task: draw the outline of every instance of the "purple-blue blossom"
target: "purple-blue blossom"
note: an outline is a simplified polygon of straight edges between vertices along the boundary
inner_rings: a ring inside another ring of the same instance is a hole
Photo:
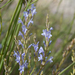
[[[24,63],[24,59],[25,53],[22,53],[21,58],[22,56],[22,60]]]
[[[20,68],[19,68],[21,75],[24,70],[24,68],[27,68],[28,64],[26,59],[25,64],[24,62],[21,66],[20,64]]]
[[[53,26],[52,28],[51,26],[50,31],[53,30]]]
[[[17,50],[17,54],[14,50],[14,55],[12,56],[16,56],[16,62],[20,64],[20,55],[18,51]]]
[[[24,64],[23,64],[26,69],[28,66],[27,59]]]
[[[23,49],[24,47],[20,40],[17,40],[20,42],[18,44],[22,46]]]
[[[47,31],[46,29],[42,31],[44,32],[40,35],[46,36],[44,37],[47,38],[49,42],[49,39],[52,37],[51,32],[52,31]]]
[[[35,7],[33,3],[31,6],[31,10],[33,10]]]
[[[22,73],[24,70],[24,66],[22,64],[19,69],[21,74],[22,74]]]
[[[24,37],[21,31],[20,30],[18,36],[22,36],[23,40],[24,38]]]
[[[34,9],[30,12],[32,13],[32,17],[37,13],[36,10],[37,9]]]
[[[34,48],[34,49],[36,53],[38,49],[38,46],[39,42],[36,44],[33,43],[32,45]]]
[[[43,43],[46,48],[46,44],[44,40]]]
[[[52,40],[50,40],[49,45],[49,47],[52,42]]]
[[[23,16],[25,17],[25,21],[27,21],[27,18],[29,14],[27,14],[29,13],[25,11]]]
[[[38,61],[43,60],[43,57],[41,53],[39,58],[38,56]]]
[[[54,61],[52,59],[54,58],[51,56],[48,61],[51,63]]]
[[[27,29],[25,25],[22,25],[22,30],[24,33],[25,35],[27,30]]]
[[[33,24],[32,18],[28,23],[27,27],[30,27],[28,26],[32,23]]]
[[[44,51],[42,47],[40,47],[39,52],[39,54],[44,53]]]
[[[27,47],[29,48],[33,45],[31,44]]]
[[[18,23],[22,23],[20,24],[24,25],[22,20],[19,18]]]

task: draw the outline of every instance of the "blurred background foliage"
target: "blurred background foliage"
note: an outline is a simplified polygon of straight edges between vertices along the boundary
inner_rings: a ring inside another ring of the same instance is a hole
[[[40,41],[39,47],[40,45],[43,46],[43,41],[45,38],[41,36],[42,30],[46,28],[46,15],[49,14],[50,27],[53,27],[52,36],[51,41],[52,39],[52,43],[49,48],[49,49],[51,52],[50,56],[53,56],[54,58],[53,60],[54,62],[50,64],[49,63],[45,66],[44,71],[44,75],[52,75],[52,71],[57,69],[56,68],[56,67],[62,59],[63,57],[62,53],[63,55],[63,53],[66,49],[68,45],[69,45],[73,38],[75,38],[75,1],[73,0],[37,0],[39,1],[35,4],[36,6],[37,14],[35,16],[33,22],[34,20],[34,25],[32,26],[30,31],[34,34],[35,32],[37,36],[37,41]],[[12,16],[13,12],[15,9],[18,2],[18,0],[13,0],[3,8],[1,9],[2,23],[2,32],[0,38],[0,43],[2,43],[5,37],[7,31],[9,27],[9,23]],[[61,65],[60,70],[61,71],[71,63],[72,63],[71,56],[72,55],[71,50],[70,52],[63,64]],[[72,66],[70,69],[66,71],[63,75],[70,75],[70,74],[72,71]],[[22,7],[19,17],[21,17],[25,7],[23,4]],[[0,7],[4,5],[8,0],[4,0],[1,4],[0,2]],[[16,69],[14,69],[12,74],[10,75],[15,75],[13,74],[17,73]],[[10,50],[12,43],[13,40],[12,40],[8,49]],[[33,41],[29,42],[32,43],[33,43]],[[33,62],[32,65],[33,66],[34,66]],[[0,74],[1,75],[2,73]]]

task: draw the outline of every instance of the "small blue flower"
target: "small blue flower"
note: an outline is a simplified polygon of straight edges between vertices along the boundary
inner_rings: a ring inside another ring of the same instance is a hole
[[[46,48],[46,44],[44,40],[43,43]]]
[[[28,66],[27,59],[24,64],[23,64],[26,69]]]
[[[20,30],[18,36],[22,36],[23,40],[24,38],[24,37],[21,31]]]
[[[29,48],[33,45],[31,44],[27,47]]]
[[[27,27],[29,27],[30,23],[34,24],[33,23],[32,18],[28,23]]]
[[[42,47],[40,47],[39,52],[39,54],[44,53],[44,51]]]
[[[22,56],[22,60],[24,63],[24,59],[25,53],[22,53],[21,58]]]
[[[23,16],[25,17],[25,21],[27,21],[28,13],[29,12],[24,12],[24,15]]]
[[[40,35],[46,36],[45,37],[46,39],[47,37],[49,42],[49,37],[50,39],[52,37],[51,32],[52,31],[47,31],[46,29],[42,31],[44,32]]]
[[[35,7],[33,3],[31,6],[31,10],[33,10]]]
[[[24,47],[20,40],[17,40],[20,42],[18,44],[22,46],[23,49]]]
[[[24,25],[22,20],[19,18],[18,23],[22,23],[20,24]]]
[[[38,46],[39,42],[36,44],[33,43],[32,45],[34,48],[34,49],[36,53],[38,49]]]
[[[39,58],[38,56],[38,61],[43,60],[42,54],[41,53]]]
[[[52,40],[50,40],[49,45],[49,47],[52,42]]]
[[[51,63],[54,61],[52,59],[54,58],[51,56],[48,61]]]
[[[24,33],[25,35],[27,30],[25,25],[22,25],[22,30]]]
[[[51,26],[50,31],[53,30],[53,26],[52,28]]]
[[[22,64],[19,69],[21,74],[22,74],[22,73],[24,70],[24,66]]]
[[[15,51],[14,52],[13,56],[16,56],[17,54]]]
[[[20,55],[18,51],[17,50],[17,54],[14,50],[14,55],[12,56],[16,56],[16,62],[20,64]]]
[[[36,10],[37,9],[34,9],[30,12],[32,13],[32,17],[37,13]]]
[[[27,9],[27,13],[30,14],[31,9]]]

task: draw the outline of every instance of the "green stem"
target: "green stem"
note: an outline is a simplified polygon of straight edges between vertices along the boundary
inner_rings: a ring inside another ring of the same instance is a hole
[[[67,70],[75,64],[75,62],[74,62],[71,64],[66,68],[57,75],[61,75]]]
[[[1,53],[1,58],[0,59],[1,59],[6,46],[6,42],[9,36],[10,31],[12,26],[13,21],[15,16],[20,3],[20,0],[19,0],[18,4],[12,17],[10,23],[9,28],[5,37],[4,43],[3,46]]]
[[[36,0],[31,3],[32,4],[38,1],[39,0]]]
[[[6,6],[10,1],[11,3],[11,0],[8,1],[8,2],[1,7],[1,9]]]
[[[1,31],[0,29],[0,34],[1,36],[2,28],[2,20],[1,11],[1,7],[0,9],[0,19],[1,29],[0,27]]]
[[[3,54],[6,46],[6,42],[9,36],[9,35],[11,28],[13,22],[18,8],[20,3],[20,0],[19,0],[18,4],[12,17],[10,23],[8,31],[6,35],[5,40],[2,51],[1,52],[1,58],[0,59],[2,59],[0,65],[0,72],[2,67],[3,63],[3,60],[4,56],[2,57]]]

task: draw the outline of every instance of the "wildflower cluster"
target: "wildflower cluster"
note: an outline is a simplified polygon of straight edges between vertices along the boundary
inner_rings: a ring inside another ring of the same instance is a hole
[[[29,9],[28,10],[24,12],[24,15],[23,15],[25,19],[25,25],[22,20],[19,18],[18,23],[21,23],[22,24],[22,32],[20,30],[18,36],[21,36],[22,38],[22,39],[17,41],[18,42],[18,46],[22,46],[23,51],[22,50],[19,50],[16,52],[14,51],[14,56],[16,56],[16,62],[19,63],[19,66],[20,67],[19,69],[21,74],[24,71],[24,68],[27,68],[28,65],[27,60],[24,60],[27,52],[26,51],[25,49],[26,49],[25,47],[24,44],[27,44],[25,43],[27,39],[26,35],[27,36],[27,32],[29,27],[30,27],[30,24],[33,24],[33,21],[32,21],[34,15],[36,14],[36,10],[34,4],[31,5],[31,9]],[[28,20],[30,21],[28,22]],[[23,42],[21,42],[23,40]],[[30,19],[30,20],[29,19]],[[22,53],[23,52],[23,53]]]
[[[31,7],[31,9],[29,9],[23,13],[25,14],[23,15],[25,19],[25,23],[19,18],[18,24],[19,23],[23,24],[22,25],[22,31],[19,31],[18,37],[19,36],[23,37],[22,38],[22,39],[17,41],[18,48],[17,46],[18,50],[16,53],[14,50],[14,56],[16,57],[16,61],[19,65],[19,68],[21,75],[25,70],[26,67],[27,69],[30,64],[31,60],[31,50],[29,54],[28,52],[29,55],[29,59],[27,61],[26,59],[27,53],[29,49],[30,47],[31,49],[31,45],[34,49],[34,60],[33,61],[35,62],[35,66],[36,68],[36,63],[41,61],[41,65],[40,66],[44,65],[43,66],[42,69],[41,70],[42,70],[46,63],[50,62],[50,63],[54,61],[52,61],[53,57],[51,56],[48,60],[48,54],[49,54],[52,52],[50,50],[49,53],[47,54],[48,49],[47,51],[48,45],[49,47],[52,41],[49,42],[49,39],[53,36],[51,34],[51,30],[53,30],[52,26],[49,30],[46,29],[42,31],[44,32],[40,35],[45,36],[46,42],[45,44],[45,41],[43,41],[45,49],[44,50],[42,46],[41,45],[39,49],[38,45],[39,47],[39,41],[31,44],[28,46],[28,41],[26,41],[30,38],[29,33],[29,29],[31,25],[32,23],[33,25],[33,21],[31,20],[33,20],[33,16],[36,14],[36,10],[34,4],[32,4]],[[21,49],[18,47],[21,46]],[[30,70],[29,68],[28,70]],[[40,71],[40,69],[38,70]],[[28,73],[30,73],[29,71]]]

